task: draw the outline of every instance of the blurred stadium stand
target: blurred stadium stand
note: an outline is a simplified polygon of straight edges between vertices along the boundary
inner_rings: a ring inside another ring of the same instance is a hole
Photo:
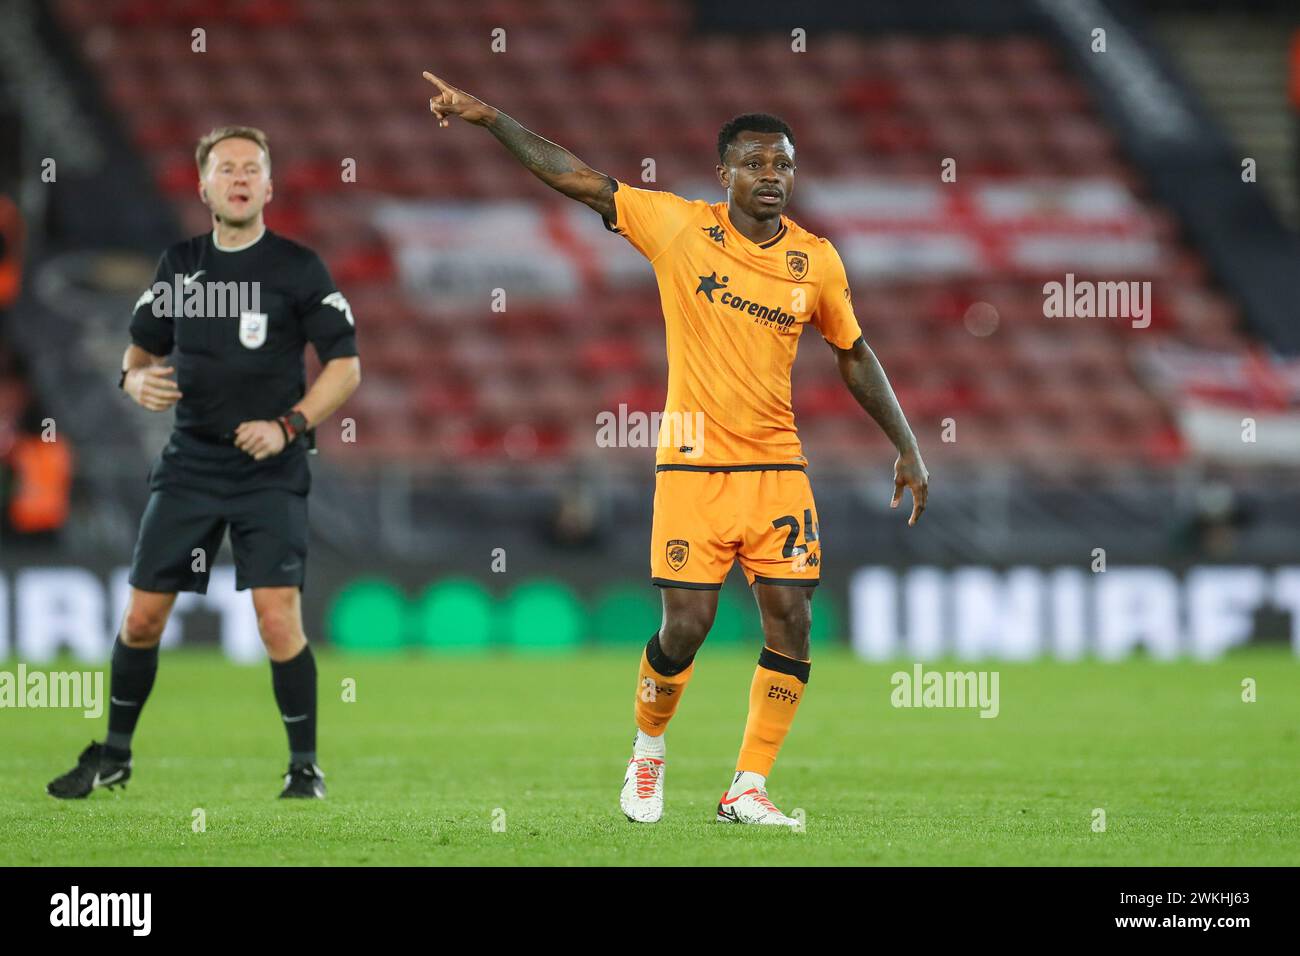
[[[344,412],[357,421],[355,446],[324,430],[321,507],[338,518],[339,535],[380,529],[379,544],[397,552],[435,552],[486,520],[549,527],[547,514],[590,514],[592,542],[612,526],[647,521],[652,450],[595,448],[598,412],[660,410],[664,391],[663,329],[650,270],[591,214],[550,193],[480,131],[433,124],[420,71],[430,68],[609,173],[634,182],[653,158],[656,186],[719,200],[711,175],[717,126],[736,112],[770,109],[792,122],[801,173],[790,215],[838,244],[849,267],[858,317],[896,387],[935,477],[933,531],[927,542],[905,541],[875,499],[887,500],[891,449],[839,383],[829,354],[810,338],[796,366],[794,406],[823,507],[864,548],[995,558],[1075,549],[1101,522],[1131,530],[1135,554],[1162,554],[1178,521],[1193,521],[1204,475],[1226,476],[1247,496],[1280,468],[1294,474],[1299,449],[1271,445],[1253,461],[1239,449],[1240,418],[1262,415],[1292,437],[1300,416],[1300,366],[1273,346],[1218,258],[1213,261],[1088,84],[1086,75],[1031,4],[875,4],[857,13],[810,11],[808,53],[797,53],[772,4],[660,2],[590,6],[559,0],[497,0],[476,4],[326,0],[57,0],[57,20],[154,189],[140,204],[165,196],[183,235],[210,228],[195,194],[194,140],[212,126],[243,122],[269,132],[274,165],[269,225],[322,251],[358,318],[366,382]],[[1127,320],[1044,318],[1043,283],[1064,278],[1151,281],[1151,326],[1135,330]],[[109,450],[99,429],[84,437],[134,475],[160,434],[122,415]],[[109,402],[114,351],[123,345],[129,296],[124,288],[93,328],[103,366],[97,401]],[[1260,519],[1251,531],[1259,555],[1286,551],[1286,529]],[[768,29],[747,36],[709,32],[739,19]],[[1257,516],[1297,504],[1283,495],[1243,509]],[[493,53],[484,37],[507,23],[508,55]],[[957,182],[939,181],[943,158],[957,157]],[[509,288],[505,312],[487,307],[496,286]],[[205,29],[205,52],[191,50],[193,28]],[[956,422],[956,442],[939,440],[946,419]],[[340,174],[345,159],[355,160],[356,183]],[[108,522],[120,538],[130,520]],[[1151,4],[1157,17],[1180,5]]]

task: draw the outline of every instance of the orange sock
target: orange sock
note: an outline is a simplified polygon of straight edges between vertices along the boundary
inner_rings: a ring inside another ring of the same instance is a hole
[[[684,662],[673,662],[663,654],[657,632],[647,645],[641,657],[635,698],[635,718],[638,728],[649,736],[661,736],[676,710],[693,671],[694,656]]]
[[[809,678],[810,662],[791,659],[764,646],[751,686],[749,711],[736,769],[768,776],[783,742],[788,733]]]

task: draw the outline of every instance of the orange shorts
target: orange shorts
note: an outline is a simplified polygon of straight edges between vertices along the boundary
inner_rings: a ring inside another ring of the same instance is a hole
[[[819,581],[821,556],[817,514],[809,481],[803,469],[726,471],[696,471],[676,470],[657,470],[651,548],[651,579],[655,585],[708,590],[718,590],[738,556],[749,585],[757,583],[814,587]]]

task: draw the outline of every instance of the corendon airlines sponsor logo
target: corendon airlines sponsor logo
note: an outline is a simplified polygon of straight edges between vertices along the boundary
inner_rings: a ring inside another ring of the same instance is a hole
[[[749,299],[727,289],[729,277],[725,275],[719,279],[716,271],[706,275],[699,275],[700,283],[695,290],[697,294],[703,294],[709,302],[734,310],[744,315],[753,316],[755,322],[781,332],[790,331],[795,325],[797,320],[795,315],[786,312],[778,305],[767,306]],[[721,295],[715,299],[714,293],[720,291]]]

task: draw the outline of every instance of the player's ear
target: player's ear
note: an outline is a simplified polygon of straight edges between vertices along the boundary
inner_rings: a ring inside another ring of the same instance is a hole
[[[723,189],[730,189],[729,172],[728,168],[721,164],[716,164],[715,169],[718,180]]]
[[[201,179],[198,184],[198,192],[202,202],[206,205],[208,205],[208,198],[206,193],[206,189]]]

